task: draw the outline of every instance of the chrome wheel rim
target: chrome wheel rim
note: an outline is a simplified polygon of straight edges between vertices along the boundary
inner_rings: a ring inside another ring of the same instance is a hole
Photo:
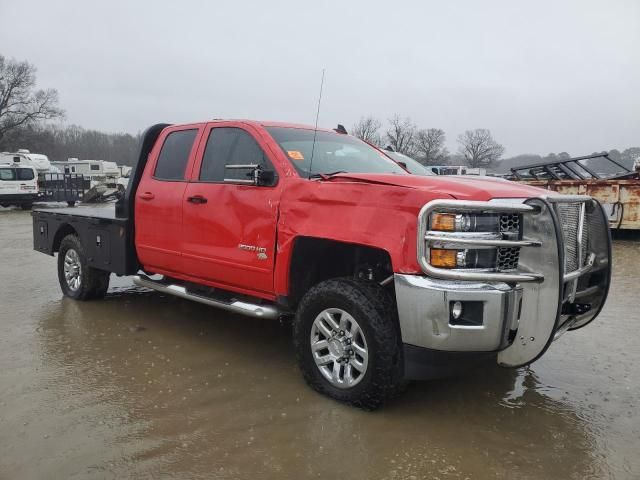
[[[338,308],[330,308],[324,310],[317,316],[312,325],[310,337],[310,345],[313,358],[319,370],[325,379],[332,385],[338,388],[351,388],[358,384],[365,376],[368,364],[368,350],[367,343],[362,330],[355,319],[347,312]]]
[[[64,274],[67,285],[72,291],[76,291],[80,288],[82,277],[82,269],[79,254],[73,249],[68,249],[65,255],[64,262]]]

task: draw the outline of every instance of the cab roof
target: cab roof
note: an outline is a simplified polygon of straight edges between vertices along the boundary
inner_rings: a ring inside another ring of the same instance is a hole
[[[296,129],[313,130],[317,129],[314,126],[308,125],[285,122],[271,121],[264,121],[244,119],[213,119],[214,122],[220,121],[221,122],[240,122],[250,124],[255,126],[270,127],[292,128]],[[318,127],[317,130],[320,131],[335,133],[335,130]]]

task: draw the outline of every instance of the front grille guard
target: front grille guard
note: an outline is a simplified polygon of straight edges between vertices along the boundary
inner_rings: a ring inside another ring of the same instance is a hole
[[[417,246],[418,261],[425,274],[436,278],[460,281],[500,282],[522,285],[522,306],[513,339],[498,354],[498,364],[508,367],[519,367],[537,360],[546,350],[555,338],[564,331],[577,329],[589,323],[599,314],[608,294],[611,266],[611,241],[606,217],[600,203],[586,196],[550,196],[545,198],[510,199],[485,202],[450,200],[436,200],[425,205],[419,214]],[[464,235],[428,231],[429,215],[435,210],[454,213],[518,213],[522,216],[523,238],[519,240],[506,240],[483,238],[474,239]],[[437,268],[429,265],[429,249],[434,243],[439,246],[452,247],[500,248],[508,246],[520,249],[520,259],[516,272],[470,271]],[[581,219],[581,229],[588,228],[590,252],[578,255],[583,260],[574,271],[566,271],[563,231],[556,206],[560,202],[588,205]],[[592,308],[585,313],[577,309],[577,313],[563,311],[563,307],[574,301],[571,297],[575,297],[576,303],[590,304]],[[579,282],[586,289],[575,293]]]

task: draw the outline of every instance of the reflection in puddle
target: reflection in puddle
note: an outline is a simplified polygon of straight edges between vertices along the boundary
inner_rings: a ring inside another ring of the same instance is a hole
[[[57,371],[57,379],[49,387],[90,418],[96,425],[118,433],[108,440],[120,455],[110,461],[109,468],[119,474],[171,471],[176,473],[217,471],[222,477],[276,476],[283,472],[296,475],[340,475],[346,464],[368,478],[401,478],[428,473],[459,479],[480,471],[508,477],[510,472],[547,472],[569,477],[574,473],[587,474],[603,473],[602,466],[592,454],[594,440],[582,420],[570,409],[542,393],[537,375],[528,368],[512,371],[493,367],[475,372],[470,376],[411,385],[405,395],[381,412],[369,413],[343,406],[312,392],[305,386],[295,366],[288,327],[274,322],[235,316],[203,306],[136,288],[116,288],[104,302],[82,303],[63,300],[41,316],[41,343],[44,363]]]

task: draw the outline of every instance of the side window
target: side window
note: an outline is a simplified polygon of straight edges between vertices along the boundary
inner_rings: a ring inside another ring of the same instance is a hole
[[[25,168],[19,168],[21,169],[17,169],[17,174],[18,180],[32,180],[35,178],[33,170]]]
[[[13,170],[8,168],[3,168],[1,169],[0,170],[0,180],[9,181],[11,181],[15,179],[15,175]]]
[[[100,165],[96,164],[91,164],[90,166],[90,170],[99,171],[100,169]]]
[[[230,127],[218,127],[211,130],[205,149],[199,176],[200,181],[223,182],[225,178],[242,180],[247,179],[250,174],[248,169],[226,169],[224,165],[242,165],[257,164],[262,166],[266,170],[273,170],[259,145],[251,135],[242,129]]]
[[[185,175],[185,170],[194,141],[197,134],[197,129],[181,130],[170,133],[166,138],[161,149],[157,163],[155,168],[154,177],[161,180],[183,180]]]

